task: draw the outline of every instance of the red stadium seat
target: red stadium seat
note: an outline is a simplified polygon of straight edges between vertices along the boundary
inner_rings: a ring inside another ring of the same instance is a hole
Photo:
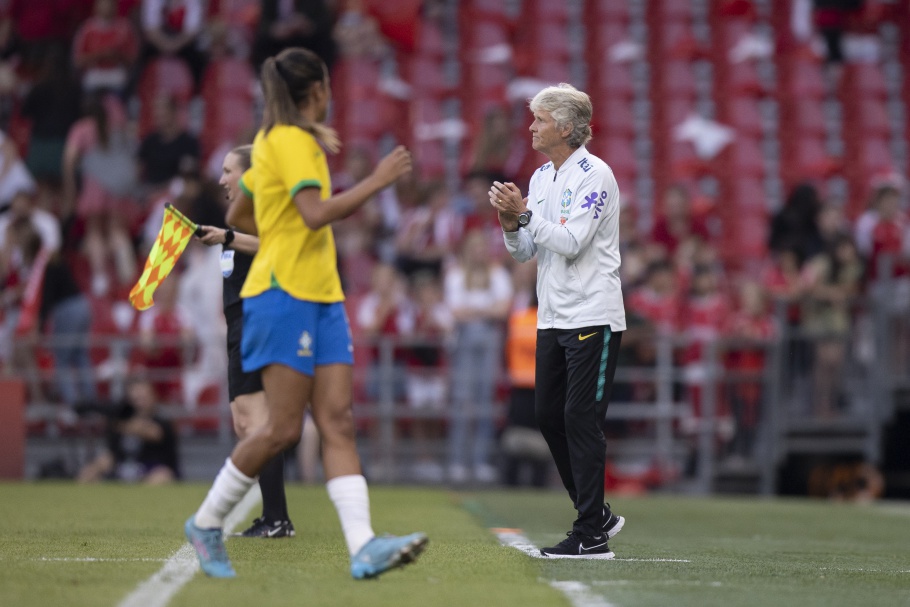
[[[626,101],[613,99],[613,100],[596,101],[594,107],[594,115],[592,121],[597,129],[597,134],[605,136],[635,138],[635,123],[631,103]]]
[[[435,59],[422,57],[413,57],[407,64],[407,81],[412,87],[414,96],[444,96],[451,93],[454,89],[446,80],[443,64]]]
[[[592,84],[591,88],[599,98],[611,98],[631,100],[634,96],[635,92],[630,72],[626,66],[608,61],[601,61],[592,66],[593,72],[590,76]]]
[[[852,103],[845,106],[844,134],[846,139],[850,139],[856,136],[880,136],[886,138],[891,136],[891,123],[885,103],[876,99],[866,98]]]
[[[662,102],[668,99],[695,99],[697,91],[693,72],[688,62],[680,61],[668,61],[661,72],[661,76],[656,85],[656,90],[652,90],[652,98],[658,102]]]
[[[612,22],[599,22],[591,24],[587,31],[586,42],[587,51],[586,51],[589,62],[589,69],[594,64],[609,60],[608,57],[609,50],[618,43],[630,40],[629,32],[625,24]]]
[[[207,100],[223,95],[242,96],[252,99],[257,81],[249,62],[240,59],[228,58],[211,62],[204,73],[202,83],[202,95]]]
[[[752,138],[761,138],[764,132],[763,123],[758,103],[755,99],[747,98],[732,98],[719,103],[720,112],[719,121],[736,129],[737,133]]]
[[[446,47],[444,38],[440,29],[436,24],[425,19],[422,19],[419,25],[416,46],[416,52],[418,56],[436,59],[444,59],[446,52]]]
[[[781,120],[781,132],[797,137],[808,136],[818,138],[826,136],[827,130],[822,102],[812,99],[794,100],[780,105]]]
[[[884,75],[879,65],[864,63],[846,64],[842,86],[842,98],[846,103],[858,96],[866,98],[886,99],[888,95],[888,90]]]
[[[600,23],[606,22],[615,23],[628,24],[631,16],[628,3],[614,0],[588,0],[585,4],[585,13],[590,19],[588,22],[594,21]]]
[[[781,95],[799,100],[812,99],[822,99],[826,93],[826,87],[822,77],[820,64],[802,59],[795,59],[785,68],[781,85]]]
[[[739,137],[721,152],[719,159],[726,168],[726,174],[739,178],[746,177],[762,178],[765,173],[765,163],[759,141],[755,139],[746,137]]]

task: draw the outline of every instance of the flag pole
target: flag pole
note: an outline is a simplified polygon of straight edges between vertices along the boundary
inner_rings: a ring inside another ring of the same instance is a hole
[[[194,235],[198,237],[202,235],[200,228],[198,225],[185,216],[175,207],[169,202],[165,202],[165,209],[170,209],[179,220],[189,227],[193,231]]]

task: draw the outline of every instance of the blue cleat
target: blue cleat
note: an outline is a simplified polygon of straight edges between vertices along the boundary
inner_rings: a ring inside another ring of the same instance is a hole
[[[405,536],[395,536],[387,535],[373,537],[352,559],[351,572],[354,579],[366,579],[375,577],[393,568],[400,567],[415,561],[417,557],[425,548],[428,542],[427,536],[422,533],[415,533]]]
[[[196,527],[193,514],[186,522],[184,528],[187,539],[196,551],[202,569],[208,576],[218,578],[235,578],[236,574],[228,558],[224,544],[221,528],[207,529]]]

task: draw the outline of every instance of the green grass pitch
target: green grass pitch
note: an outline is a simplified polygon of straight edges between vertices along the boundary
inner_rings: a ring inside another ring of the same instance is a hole
[[[574,605],[589,607],[791,605],[802,607],[844,605],[867,607],[910,605],[910,504],[859,506],[799,500],[701,499],[665,496],[613,500],[613,509],[627,517],[626,529],[610,544],[618,558],[613,561],[545,561],[499,545],[489,527],[519,528],[537,546],[558,541],[571,522],[573,511],[562,491],[489,491],[467,493],[439,490],[375,487],[371,491],[374,528],[379,532],[427,531],[432,541],[418,563],[373,581],[355,582],[349,576],[347,555],[334,511],[322,487],[289,487],[288,497],[298,536],[289,540],[230,540],[227,545],[239,576],[236,580],[210,580],[199,573],[168,602],[168,606],[422,606],[526,606]],[[1,484],[0,489],[0,606],[116,606],[183,545],[182,522],[203,498],[208,486],[194,483],[162,488],[108,485],[86,487],[69,484]],[[565,595],[558,586],[581,589],[582,594]]]

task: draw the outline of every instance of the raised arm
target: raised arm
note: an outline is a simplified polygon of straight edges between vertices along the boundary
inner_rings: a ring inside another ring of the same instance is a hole
[[[411,170],[412,162],[410,153],[404,146],[398,146],[379,162],[373,173],[349,189],[326,200],[321,200],[319,189],[315,187],[306,187],[297,192],[294,197],[294,201],[305,224],[312,230],[317,230],[349,215],[361,207],[374,195]]]

